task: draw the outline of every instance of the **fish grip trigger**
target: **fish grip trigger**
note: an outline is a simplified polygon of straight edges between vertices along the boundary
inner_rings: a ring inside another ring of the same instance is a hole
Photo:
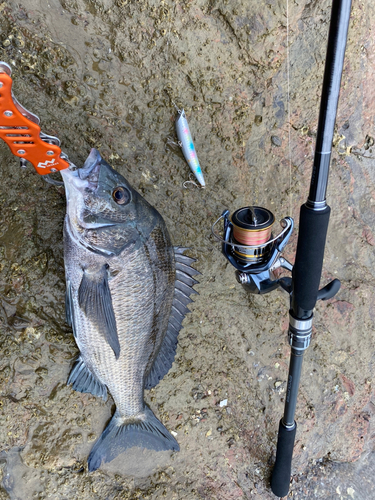
[[[25,166],[25,160],[29,161],[34,167],[38,174],[43,175],[69,168],[72,164],[61,150],[59,139],[42,133],[39,124],[40,122],[39,117],[30,112],[19,103],[12,93],[12,87],[11,68],[6,62],[0,62],[0,137],[9,147],[13,155],[18,156],[21,160],[21,165]]]

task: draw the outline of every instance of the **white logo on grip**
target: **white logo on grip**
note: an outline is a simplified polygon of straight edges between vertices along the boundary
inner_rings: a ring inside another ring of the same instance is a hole
[[[39,168],[47,168],[49,166],[53,166],[51,165],[57,164],[56,160],[54,159],[50,160],[48,160],[44,162],[40,162],[37,166]]]

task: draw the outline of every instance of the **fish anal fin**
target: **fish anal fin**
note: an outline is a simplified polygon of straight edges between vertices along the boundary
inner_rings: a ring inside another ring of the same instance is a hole
[[[177,331],[173,326],[169,325],[167,331],[160,349],[155,359],[145,382],[145,389],[150,389],[156,386],[159,382],[168,372],[172,366],[176,353],[178,340],[177,339],[180,327]]]
[[[76,391],[84,393],[90,393],[95,396],[102,397],[106,402],[107,398],[107,390],[105,384],[99,381],[97,377],[89,370],[82,359],[81,355],[79,355],[71,371],[68,379],[67,384],[72,384],[72,388]]]
[[[101,267],[103,268],[94,271],[85,269],[83,275],[78,292],[78,299],[79,305],[89,320],[95,325],[98,330],[104,337],[114,352],[117,359],[120,354],[120,346],[117,331],[116,321],[112,303],[112,299],[110,289],[108,283],[108,271],[106,266]]]

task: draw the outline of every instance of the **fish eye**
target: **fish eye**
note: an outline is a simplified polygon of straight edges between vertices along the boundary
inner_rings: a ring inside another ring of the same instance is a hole
[[[120,186],[114,189],[112,193],[112,196],[114,200],[117,204],[124,205],[130,202],[130,193],[124,188]]]

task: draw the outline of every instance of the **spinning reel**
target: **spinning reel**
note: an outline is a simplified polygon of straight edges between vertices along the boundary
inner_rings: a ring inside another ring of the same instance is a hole
[[[256,294],[263,294],[268,293],[280,287],[291,293],[291,278],[275,278],[274,271],[279,268],[283,268],[292,271],[293,267],[281,254],[287,243],[293,230],[294,222],[291,217],[285,217],[280,221],[281,231],[276,237],[272,232],[275,218],[271,211],[257,206],[239,208],[230,216],[229,210],[224,211],[212,227],[212,233],[215,238],[222,243],[222,252],[227,259],[236,269],[235,275],[237,280],[248,292]],[[215,226],[223,219],[224,225],[222,238],[215,230]]]
[[[293,272],[293,265],[284,258],[281,254],[289,240],[294,227],[294,220],[288,216],[282,219],[280,223],[282,230],[277,236],[273,236],[272,230],[275,220],[274,214],[267,209],[255,206],[239,208],[230,216],[229,210],[224,211],[212,227],[212,233],[215,238],[222,243],[222,252],[226,259],[236,268],[235,275],[237,280],[249,293],[262,294],[268,293],[280,287],[292,295],[292,277],[286,277],[276,278],[274,272],[277,268],[283,268]],[[326,300],[333,297],[338,291],[340,287],[340,281],[335,279],[318,291],[316,300]],[[224,221],[223,238],[215,231],[215,227],[223,219]]]

